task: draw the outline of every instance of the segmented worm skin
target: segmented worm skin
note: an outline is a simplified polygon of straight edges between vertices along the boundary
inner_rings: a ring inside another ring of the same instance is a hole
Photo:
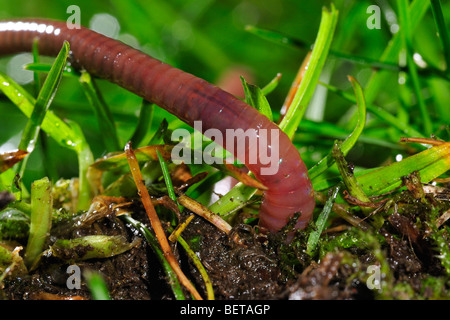
[[[254,132],[257,141],[267,143],[268,153],[274,148],[279,149],[279,168],[276,174],[267,175],[261,174],[261,169],[269,165],[260,161],[259,156],[256,163],[249,163],[249,154],[256,151],[252,145],[245,153],[247,159],[240,159],[268,189],[264,193],[260,211],[260,224],[273,232],[279,231],[295,213],[301,212],[296,228],[304,228],[310,219],[315,205],[311,183],[306,168],[297,150],[286,135],[272,122],[256,110],[239,99],[204,80],[166,64],[120,42],[109,38],[86,28],[70,29],[66,23],[42,19],[20,19],[0,22],[0,55],[31,51],[34,38],[38,38],[39,54],[55,56],[60,50],[65,39],[71,45],[71,64],[101,78],[106,79],[160,106],[192,126],[195,121],[201,121],[203,131],[213,128],[220,130],[223,134],[223,145],[226,146],[226,129],[241,129],[247,132]],[[263,135],[261,129],[279,130],[279,138],[271,142],[271,134]]]

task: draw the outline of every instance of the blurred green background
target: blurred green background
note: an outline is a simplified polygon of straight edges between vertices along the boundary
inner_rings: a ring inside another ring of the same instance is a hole
[[[320,21],[322,6],[330,6],[330,1],[285,0],[281,1],[257,0],[240,1],[196,0],[167,0],[163,1],[143,0],[75,1],[55,0],[23,1],[0,0],[0,19],[27,17],[41,17],[65,20],[71,15],[66,12],[68,6],[75,4],[81,9],[81,23],[139,48],[155,57],[216,84],[222,84],[231,71],[239,70],[231,75],[235,83],[240,83],[239,73],[249,81],[263,88],[277,73],[283,74],[279,86],[267,97],[274,111],[279,110],[307,50],[272,43],[245,31],[245,25],[251,25],[272,30],[312,43],[315,39]],[[339,11],[339,21],[332,46],[333,50],[378,60],[396,29],[395,1],[360,1],[338,0],[333,2]],[[350,133],[355,123],[351,121],[356,107],[340,96],[324,91],[321,86],[306,115],[309,126],[299,128],[298,145],[309,168],[330,150],[335,137],[321,130],[322,126],[310,126],[317,123],[326,123]],[[96,158],[104,155],[105,151],[93,112],[75,79],[65,78],[51,107],[60,117],[75,120],[81,125]],[[386,163],[405,152],[404,147],[398,144],[399,132],[377,122],[369,115],[368,129],[364,132],[367,138],[356,145],[349,155],[349,160],[360,166],[371,167]],[[78,176],[76,156],[41,134],[41,142],[29,160],[24,184],[46,175],[67,177]],[[111,109],[123,144],[131,136],[137,120],[141,99],[103,80],[100,85],[104,98]],[[11,151],[17,147],[26,119],[3,95],[0,99],[0,152]],[[329,58],[323,73],[323,80],[343,90],[352,90],[346,75],[352,75],[364,86],[372,72],[372,68],[335,58]],[[432,14],[430,9],[414,33],[414,44],[424,59],[438,67],[444,67],[441,42],[436,38],[436,29]],[[402,88],[397,73],[391,72],[382,91],[378,92],[375,103],[396,115],[403,101],[412,100]],[[438,93],[442,101],[450,96],[449,81],[437,79],[425,94],[428,102]],[[365,23],[370,15],[365,11],[372,3],[381,7],[381,29],[368,29]],[[12,64],[13,57],[2,57],[0,61],[0,69],[19,80],[21,59]],[[442,4],[447,25],[450,20],[450,3],[445,0]],[[433,119],[443,120],[436,107],[430,102],[429,110]],[[159,110],[157,117],[174,118]],[[418,116],[418,112],[412,109],[410,117]],[[25,85],[33,92],[32,84]]]

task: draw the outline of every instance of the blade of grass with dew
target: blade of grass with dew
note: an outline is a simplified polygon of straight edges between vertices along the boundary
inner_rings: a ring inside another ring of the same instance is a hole
[[[255,85],[248,83],[241,75],[241,81],[244,89],[245,95],[245,102],[250,105],[254,107],[262,114],[266,116],[269,120],[273,121],[273,116],[271,108],[265,96],[260,88]]]
[[[448,29],[446,25],[441,5],[440,0],[431,0],[430,2],[438,33],[438,35],[442,43],[443,49],[443,53],[446,64],[446,70],[447,74],[450,74],[450,38]]]
[[[8,76],[0,72],[0,89],[11,101],[15,105],[29,118],[31,117],[36,101],[27,91]],[[50,110],[46,114],[41,125],[41,129],[54,139],[59,144],[64,147],[75,150],[75,143],[74,145],[75,136],[70,127]]]
[[[92,199],[94,195],[88,177],[88,170],[90,165],[94,162],[94,158],[89,145],[86,140],[83,133],[81,127],[77,123],[73,121],[69,121],[71,128],[75,135],[76,139],[74,142],[76,146],[78,161],[79,183],[78,202],[77,206],[78,210],[88,210]]]
[[[335,200],[342,185],[338,184],[332,189],[326,202],[315,224],[316,227],[315,230],[310,233],[308,238],[307,245],[306,253],[312,256],[316,253],[316,249],[321,235],[324,229]]]
[[[288,136],[292,138],[299,125],[318,82],[319,77],[328,55],[328,52],[331,45],[338,18],[338,12],[332,4],[331,11],[325,8],[322,11],[322,17],[317,36],[311,56],[309,65],[307,70],[295,96],[285,116],[282,120],[279,126]]]
[[[26,70],[32,71],[36,73],[46,73],[50,72],[52,64],[44,63],[34,62],[25,65],[24,68]],[[63,76],[79,78],[82,74],[80,72],[69,65],[65,65],[64,68],[63,72]]]
[[[64,42],[63,46],[56,59],[37,97],[35,105],[24,130],[19,146],[20,150],[31,152],[34,148],[37,136],[48,109],[53,99],[60,82],[63,70],[69,55],[69,46],[68,42]]]
[[[121,150],[118,136],[113,117],[109,108],[103,98],[94,80],[88,72],[82,70],[79,80],[83,88],[84,92],[90,103],[93,108],[94,113],[96,117],[104,144],[107,151],[110,152]]]
[[[82,274],[85,278],[93,300],[111,300],[111,299],[108,288],[102,276],[97,272],[89,270],[87,270]]]
[[[131,216],[125,214],[119,216],[129,223],[141,233],[145,238],[156,255],[160,262],[169,280],[168,283],[169,283],[174,294],[176,300],[186,300],[176,274],[169,263],[166,259],[164,254],[159,245],[157,240],[147,227],[139,221],[132,218]]]
[[[423,123],[423,129],[426,135],[430,136],[433,131],[433,128],[430,116],[426,106],[422,91],[419,77],[416,64],[413,57],[414,51],[412,41],[412,32],[408,7],[408,0],[397,0],[398,5],[399,15],[401,27],[400,31],[402,35],[403,43],[406,49],[406,53],[407,63],[412,84],[413,89],[418,103],[421,116]]]
[[[347,155],[354,145],[360,136],[364,128],[366,121],[366,105],[362,88],[355,78],[348,76],[349,80],[353,87],[356,99],[356,103],[358,108],[358,118],[356,126],[350,135],[344,141],[341,146],[341,150],[344,155]],[[311,180],[313,180],[322,174],[328,168],[335,162],[331,152],[326,157],[321,160],[314,166],[308,171]]]
[[[29,270],[36,268],[41,255],[44,250],[44,246],[49,236],[52,223],[53,197],[52,196],[52,185],[48,178],[42,178],[44,179],[37,180],[32,183],[31,190],[31,216],[29,236],[25,252],[24,260],[26,265]]]
[[[42,123],[51,104],[58,88],[62,77],[62,72],[69,56],[69,43],[65,41],[53,64],[51,69],[47,76],[35,102],[33,110],[29,118],[22,134],[21,140],[17,149],[27,151],[30,155],[35,147],[41,128]],[[22,177],[26,167],[29,154],[18,166],[16,172]]]
[[[154,112],[155,105],[145,100],[143,100],[141,107],[137,125],[130,140],[132,144],[138,147],[143,146],[145,141],[150,140],[150,137],[147,138],[148,134],[149,134]]]

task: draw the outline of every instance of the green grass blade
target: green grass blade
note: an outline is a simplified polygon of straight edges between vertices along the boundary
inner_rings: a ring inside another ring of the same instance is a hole
[[[30,152],[34,149],[39,130],[51,103],[55,95],[60,82],[63,70],[69,55],[69,46],[68,42],[64,42],[63,46],[56,59],[39,93],[33,110],[24,130],[18,149]]]
[[[333,5],[330,12],[325,7],[322,11],[322,17],[314,47],[311,56],[308,68],[300,85],[295,95],[291,105],[279,126],[291,139],[298,127],[316,87],[321,72],[327,58],[329,49],[332,41],[338,18],[338,12]]]
[[[412,85],[419,107],[423,124],[423,129],[426,135],[430,136],[433,130],[431,119],[425,103],[422,91],[419,77],[416,64],[413,57],[414,51],[413,53],[412,35],[410,19],[408,8],[408,0],[399,0],[398,2],[400,23],[401,25],[401,29],[400,31],[403,37],[403,41],[406,48],[407,63],[411,79]]]
[[[445,143],[435,146],[388,166],[376,169],[358,177],[358,182],[365,193],[369,196],[376,195],[388,192],[402,185],[402,178],[415,171],[419,171],[422,183],[428,183],[433,179],[441,175],[450,169],[450,143]]]
[[[281,73],[278,73],[267,85],[262,88],[261,89],[263,95],[266,96],[274,90],[278,85],[280,81],[282,76]]]
[[[360,136],[364,128],[366,121],[366,105],[364,97],[363,91],[359,83],[353,77],[349,77],[349,80],[352,84],[355,93],[356,101],[358,108],[358,118],[356,126],[350,135],[344,141],[341,146],[341,150],[344,155],[347,155],[356,142]],[[313,180],[322,174],[328,168],[335,163],[332,153],[330,153],[309,170],[309,177]]]
[[[162,171],[163,176],[170,199],[177,203],[177,198],[172,182],[169,170],[167,164],[161,154],[157,149],[156,152],[159,160]],[[182,210],[182,206],[178,205],[179,209]]]
[[[319,242],[320,237],[324,229],[333,205],[336,198],[339,192],[341,185],[339,184],[332,189],[328,198],[324,206],[322,211],[316,221],[316,226],[315,230],[310,233],[307,243],[307,247],[306,252],[311,256],[315,254],[317,246]]]
[[[251,197],[256,193],[257,189],[247,186],[242,183],[238,183],[228,192],[213,204],[209,206],[209,210],[221,216],[226,220],[230,220],[230,214],[234,212],[237,209],[244,207],[248,202]]]
[[[431,7],[434,17],[439,37],[442,43],[444,54],[444,58],[446,62],[446,71],[448,75],[450,72],[450,38],[449,33],[444,17],[441,6],[440,0],[431,0]]]
[[[79,79],[82,86],[85,94],[93,108],[99,127],[104,144],[108,152],[118,151],[122,149],[120,146],[119,139],[117,135],[117,132],[113,118],[110,110],[103,98],[99,90],[96,85],[94,80],[89,73],[82,71],[81,76]]]
[[[33,269],[36,267],[44,248],[46,242],[49,236],[52,223],[53,200],[52,195],[52,185],[48,178],[44,178],[33,182],[31,189],[31,218],[29,236],[24,258],[25,263],[28,269]]]
[[[89,146],[79,125],[73,121],[69,121],[70,126],[74,133],[77,138],[75,141],[78,160],[79,181],[78,204],[78,210],[88,210],[91,203],[93,195],[92,189],[87,176],[89,166],[94,162],[94,158]]]
[[[133,134],[130,140],[133,146],[137,147],[141,147],[145,141],[150,140],[149,134],[154,112],[155,106],[156,105],[152,104],[145,100],[143,100],[141,107],[137,125]]]
[[[46,63],[32,62],[34,63],[29,63],[24,66],[25,70],[33,71],[36,73],[48,73],[51,69],[51,64]],[[80,72],[69,65],[65,65],[63,73],[63,76],[74,77],[78,78],[82,75],[81,74]]]

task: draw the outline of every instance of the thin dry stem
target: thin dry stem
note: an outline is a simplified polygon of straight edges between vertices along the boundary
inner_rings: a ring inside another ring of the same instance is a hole
[[[149,218],[156,237],[160,245],[164,255],[170,265],[176,274],[179,280],[197,300],[202,300],[202,298],[196,289],[182,271],[172,251],[158,216],[152,203],[151,198],[145,186],[138,162],[129,142],[125,148],[128,162],[136,185],[143,204]]]

